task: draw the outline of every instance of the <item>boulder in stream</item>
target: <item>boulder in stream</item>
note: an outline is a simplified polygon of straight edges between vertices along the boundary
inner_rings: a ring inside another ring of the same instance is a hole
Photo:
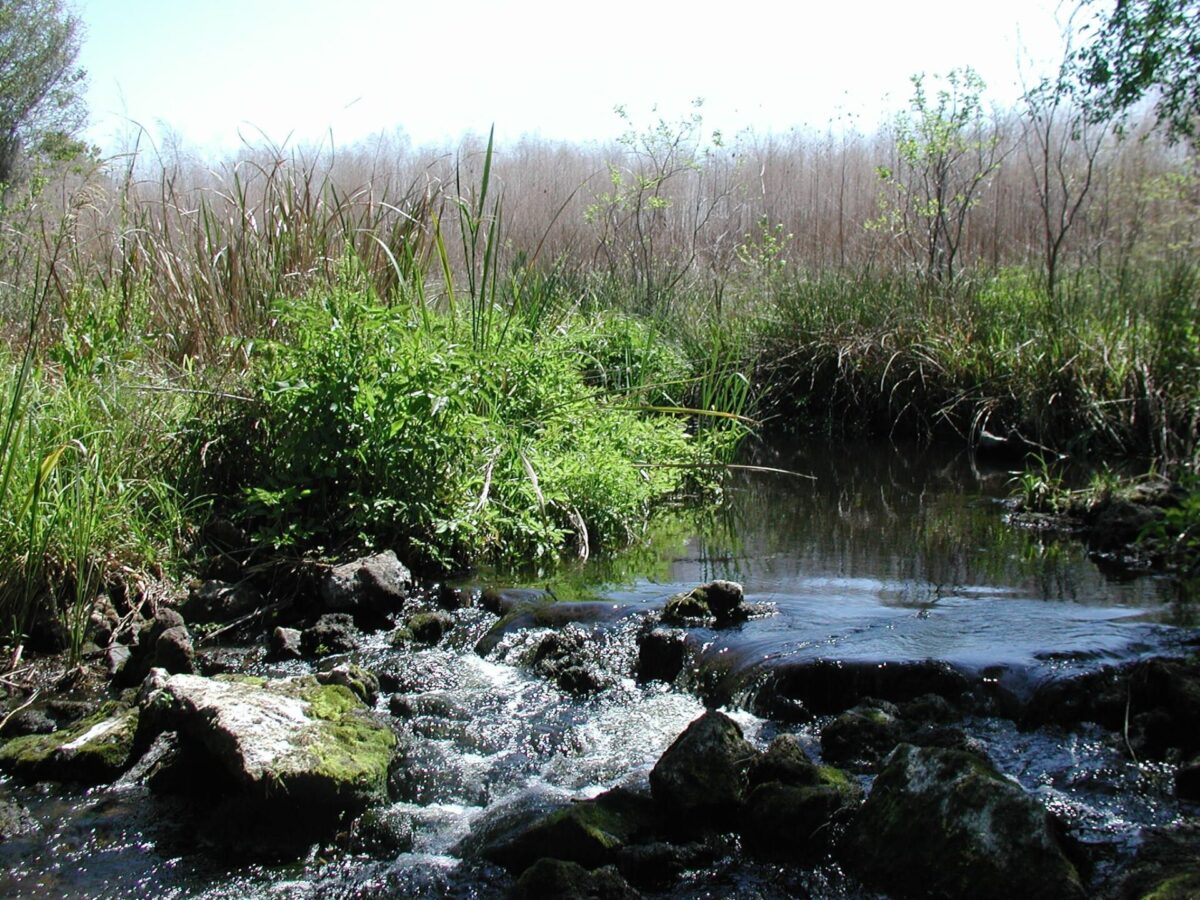
[[[388,550],[371,556],[364,557],[328,570],[320,581],[318,591],[323,610],[331,612],[371,613],[389,613],[400,609],[407,599],[413,584],[412,574],[399,560],[393,551]]]
[[[741,832],[746,848],[752,852],[772,859],[793,861],[811,859],[828,849],[835,819],[844,818],[862,801],[862,788],[842,771],[831,766],[819,766],[811,761],[795,735],[786,734],[776,737],[766,751],[752,760],[748,773],[748,791],[742,817]]]
[[[642,896],[624,881],[616,869],[610,866],[591,871],[575,863],[545,857],[524,872],[515,884],[510,895],[513,900],[637,900]]]
[[[724,580],[715,580],[699,586],[690,591],[677,594],[667,600],[663,614],[663,621],[680,624],[698,621],[711,621],[718,626],[730,624],[744,620],[749,615],[744,606],[744,592],[740,583]]]
[[[869,797],[849,827],[841,850],[848,866],[868,884],[897,897],[979,898],[985,900],[1021,897],[1030,900],[1060,900],[1085,897],[1080,877],[1067,855],[1056,823],[1040,804],[978,755],[961,751],[901,744],[890,754],[875,781]]]
[[[373,719],[359,697],[342,683],[323,684],[312,676],[273,680],[245,677],[174,675],[156,669],[147,679],[142,691],[143,740],[165,731],[177,731],[181,746],[211,758],[227,777],[240,818],[225,827],[263,825],[306,835],[328,829],[344,814],[352,814],[386,798],[387,777],[397,741],[391,730]]]
[[[745,800],[748,767],[758,752],[744,738],[741,728],[725,714],[715,710],[710,710],[689,725],[667,749],[651,771],[650,782],[653,797],[665,810],[672,831],[686,832],[715,823],[731,824]]]
[[[874,771],[880,762],[900,743],[961,749],[974,752],[973,746],[961,728],[939,722],[911,721],[897,705],[884,701],[867,699],[838,716],[821,730],[822,757],[828,762],[848,766],[857,771]],[[941,717],[941,704],[934,706],[935,713]],[[910,703],[904,710],[923,708]],[[927,699],[924,706],[931,706]]]
[[[0,746],[0,767],[28,779],[66,781],[94,784],[111,782],[130,765],[138,723],[138,710],[116,702],[110,702],[103,705],[98,711],[68,727],[48,734],[35,734],[11,739]]]
[[[616,788],[590,800],[574,802],[543,815],[524,825],[502,833],[481,848],[480,855],[514,872],[521,872],[543,857],[567,861],[591,868],[615,862],[619,851],[625,846],[650,834],[658,823],[655,803],[649,796],[620,788]]]

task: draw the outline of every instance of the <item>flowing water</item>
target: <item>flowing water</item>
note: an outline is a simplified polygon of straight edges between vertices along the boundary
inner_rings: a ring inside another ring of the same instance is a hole
[[[531,582],[562,600],[590,601],[566,606],[559,627],[579,633],[600,691],[581,700],[530,670],[544,626],[496,634],[485,657],[474,646],[497,620],[479,608],[459,609],[455,628],[439,648],[395,650],[381,633],[354,659],[383,676],[380,711],[394,710],[405,762],[394,782],[395,812],[411,819],[415,841],[410,852],[370,854],[316,847],[307,859],[283,866],[223,864],[198,849],[183,809],[131,782],[82,791],[7,783],[2,789],[31,810],[42,826],[36,834],[0,845],[0,896],[399,897],[492,897],[503,893],[510,881],[494,866],[461,861],[473,830],[501,827],[509,814],[625,784],[643,785],[653,762],[708,702],[724,705],[758,745],[782,730],[796,731],[816,755],[822,715],[801,723],[779,699],[804,671],[833,683],[848,670],[881,686],[908,667],[933,666],[934,675],[962,679],[988,701],[963,726],[1004,770],[1068,821],[1075,835],[1117,857],[1131,847],[1141,826],[1167,824],[1183,814],[1171,796],[1170,768],[1130,761],[1113,737],[1097,729],[1020,732],[1001,714],[1049,679],[1180,648],[1192,634],[1165,581],[1110,579],[1076,547],[1047,542],[1007,525],[998,498],[1008,493],[1009,473],[934,449],[809,445],[772,454],[762,461],[815,477],[749,473],[733,478],[720,510],[670,517],[640,549],[612,560],[598,560]],[[636,683],[637,634],[670,595],[713,578],[737,579],[759,613],[734,629],[690,631],[696,664],[673,685]],[[832,863],[803,870],[743,860],[735,850],[673,887],[670,897],[861,896],[859,888]],[[239,651],[250,671],[281,675],[305,670],[300,664],[266,665],[258,648]]]

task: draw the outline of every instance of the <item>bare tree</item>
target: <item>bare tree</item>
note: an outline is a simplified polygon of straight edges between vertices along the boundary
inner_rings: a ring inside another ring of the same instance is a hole
[[[1065,60],[1056,79],[1044,79],[1024,94],[1023,101],[1025,107],[1023,151],[1033,177],[1035,195],[1041,215],[1044,261],[1048,292],[1054,293],[1062,254],[1068,234],[1083,212],[1094,182],[1098,157],[1112,130],[1112,113],[1079,102],[1076,82],[1070,76],[1070,64],[1074,54],[1068,42]]]

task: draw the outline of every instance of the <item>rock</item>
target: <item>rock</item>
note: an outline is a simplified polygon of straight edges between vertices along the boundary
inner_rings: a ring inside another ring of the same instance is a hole
[[[638,614],[636,608],[609,602],[592,602],[576,601],[559,603],[538,592],[525,591],[519,592],[505,592],[505,597],[512,600],[511,606],[506,604],[504,616],[477,642],[475,650],[478,655],[486,657],[510,634],[524,630],[539,628],[558,630],[574,625],[579,625],[612,622],[621,618]],[[540,602],[519,600],[509,596],[524,597],[530,594],[544,598]]]
[[[302,658],[301,632],[297,629],[278,626],[271,633],[268,643],[268,658],[275,661],[281,661]]]
[[[838,716],[821,731],[822,756],[826,761],[860,771],[875,771],[880,762],[897,744],[907,743],[919,746],[933,746],[977,752],[974,743],[957,727],[931,722],[915,722],[907,720],[896,705],[885,701],[869,699]],[[948,703],[943,707],[923,699],[919,705],[906,704],[904,708],[940,719],[950,708]]]
[[[394,856],[412,850],[414,836],[412,816],[394,807],[382,807],[367,810],[352,824],[350,838],[351,848],[356,852]]]
[[[1051,682],[1041,687],[1027,705],[1021,723],[1026,728],[1052,724],[1064,726],[1090,721],[1114,731],[1126,733],[1135,752],[1141,757],[1162,759],[1175,749],[1185,758],[1200,753],[1200,659],[1151,658],[1122,668],[1106,668],[1074,678]]]
[[[885,662],[817,659],[791,661],[773,666],[755,692],[752,702],[753,712],[771,717],[781,710],[792,709],[788,721],[805,721],[805,716],[841,713],[870,697],[899,704],[931,693],[954,701],[968,693],[973,686],[966,676],[940,661]],[[706,700],[715,703],[727,702],[731,695],[745,688],[742,681],[731,681]]]
[[[1200,896],[1200,823],[1193,819],[1158,829],[1148,829],[1143,833],[1141,845],[1132,865],[1119,881],[1105,886],[1098,896],[1107,900],[1134,900],[1139,897],[1148,900],[1194,900]]]
[[[138,723],[138,710],[115,702],[105,704],[95,713],[64,729],[48,734],[37,734],[14,738],[0,746],[0,767],[22,777],[37,780],[71,781],[87,784],[100,784],[112,781],[132,763],[132,754]]]
[[[1178,798],[1200,804],[1200,756],[1177,768],[1174,780],[1175,793]]]
[[[96,599],[89,617],[89,626],[95,642],[101,647],[108,647],[120,626],[120,616],[110,598],[104,594],[100,594]]]
[[[164,668],[180,673],[193,673],[195,656],[191,638],[181,614],[171,607],[161,606],[156,612],[153,618],[143,622],[137,634],[136,646],[132,648],[128,659],[122,664],[120,651],[110,651],[110,668],[114,673],[114,682],[119,686],[127,687],[140,683],[152,668]]]
[[[470,721],[472,717],[471,711],[449,693],[444,691],[430,691],[414,694],[399,694],[392,697],[389,702],[389,711],[395,716],[401,718],[412,718],[420,716],[436,717],[460,721]]]
[[[487,586],[479,595],[479,605],[488,612],[494,615],[503,617],[519,609],[527,609],[552,604],[554,601],[550,594],[543,590],[523,588],[511,589],[501,589]]]
[[[325,685],[338,684],[347,688],[353,693],[368,707],[373,707],[378,697],[380,687],[378,678],[371,672],[355,664],[342,664],[328,671],[317,673],[315,677],[318,683]]]
[[[39,826],[27,810],[18,804],[5,800],[0,800],[0,843],[11,838],[37,830]]]
[[[796,786],[815,786],[822,783],[821,767],[811,760],[797,737],[792,734],[782,734],[774,738],[765,752],[758,754],[750,761],[747,771],[747,787],[752,787],[773,781]]]
[[[628,884],[612,866],[590,871],[575,863],[546,858],[542,859],[525,871],[515,884],[510,895],[513,900],[636,900],[642,896]]]
[[[651,771],[650,783],[654,799],[664,807],[677,831],[691,831],[696,826],[731,820],[741,808],[747,783],[747,768],[757,752],[744,738],[738,724],[719,711],[710,710],[693,722],[668,748]]]
[[[359,642],[358,632],[353,617],[345,613],[331,613],[320,616],[312,626],[304,630],[301,635],[301,648],[304,654],[310,656],[322,656],[337,653],[349,652],[357,649]]]
[[[428,645],[434,645],[440,642],[445,634],[454,627],[454,618],[447,613],[440,610],[418,613],[407,619],[406,626],[414,641]]]
[[[851,808],[853,795],[840,784],[813,786],[798,786],[769,782],[755,787],[746,798],[741,827],[744,846],[749,852],[775,860],[798,861],[813,859],[827,850],[831,841],[831,826],[836,816]]]
[[[16,713],[6,721],[3,733],[5,737],[13,737],[38,734],[48,734],[58,730],[58,726],[54,719],[50,717],[44,709],[36,708],[28,708]]]
[[[597,670],[594,661],[588,658],[588,634],[573,623],[562,630],[548,633],[538,642],[529,666],[533,672],[552,681],[566,692],[578,696],[596,693],[606,687],[609,680]]]
[[[972,897],[984,900],[1020,897],[1030,900],[1085,897],[1079,875],[1066,856],[1056,826],[1044,808],[979,756],[961,751],[900,745],[888,756],[868,798],[849,827],[841,850],[849,868],[869,885],[899,897]]]
[[[208,580],[192,588],[184,605],[184,611],[187,618],[194,622],[227,622],[249,614],[265,606],[265,600],[257,589],[245,582],[230,583],[218,580]]]
[[[821,731],[821,757],[832,763],[850,765],[855,768],[870,770],[900,742],[908,729],[901,720],[896,706],[888,701],[869,700],[839,715]]]
[[[105,652],[105,663],[107,672],[112,681],[125,682],[123,675],[124,670],[131,660],[132,652],[127,646],[117,643],[112,643]]]
[[[766,751],[752,760],[748,773],[749,790],[742,816],[741,831],[746,849],[756,854],[778,860],[807,860],[826,850],[830,841],[831,825],[835,818],[843,817],[862,800],[862,789],[842,771],[830,766],[817,766],[809,758],[795,735],[785,734],[776,737]]]
[[[686,872],[710,867],[721,858],[728,857],[738,851],[732,841],[710,839],[702,842],[671,843],[660,841],[633,844],[617,849],[616,866],[623,877],[632,884],[648,889],[666,890]]]
[[[224,769],[238,789],[238,800],[295,827],[328,825],[344,812],[358,813],[370,803],[385,799],[388,770],[397,743],[394,733],[371,718],[358,696],[341,684],[323,685],[311,676],[274,680],[244,677],[173,675],[155,669],[143,685],[142,718],[149,736],[171,729],[179,733],[181,743],[209,755]]]
[[[520,872],[542,857],[571,861],[592,868],[614,862],[619,849],[651,831],[657,821],[654,803],[649,796],[618,788],[590,800],[576,802],[548,813],[523,827],[514,828],[482,848],[480,855],[514,872]]]
[[[637,667],[637,679],[641,684],[657,680],[672,683],[682,670],[687,656],[686,632],[673,629],[656,628],[642,635],[639,641],[639,653]]]
[[[191,674],[195,672],[195,653],[191,635],[183,624],[165,629],[156,639],[152,656],[152,664],[156,667],[162,668],[172,674]]]
[[[747,614],[743,607],[744,593],[742,586],[734,581],[716,580],[694,588],[691,592],[677,594],[668,599],[663,614],[663,621],[682,624],[697,620],[713,620],[716,625],[726,625],[745,619]]]
[[[394,612],[403,606],[413,585],[411,573],[398,559],[393,551],[389,550],[335,567],[326,572],[319,584],[319,596],[324,610],[334,612]]]

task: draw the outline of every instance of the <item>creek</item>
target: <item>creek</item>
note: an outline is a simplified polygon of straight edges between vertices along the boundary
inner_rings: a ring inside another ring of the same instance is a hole
[[[278,865],[221,861],[198,848],[179,801],[154,796],[130,780],[85,791],[5,780],[2,788],[40,821],[39,831],[0,844],[0,896],[130,897],[493,897],[506,891],[510,877],[492,865],[461,860],[473,827],[501,827],[508,814],[572,797],[591,797],[618,784],[641,785],[665,748],[709,702],[724,707],[759,747],[782,731],[795,732],[816,756],[820,728],[842,704],[839,691],[887,689],[899,678],[958,679],[983,700],[961,724],[1001,768],[1066,821],[1074,836],[1114,862],[1129,853],[1144,826],[1171,824],[1186,813],[1172,795],[1170,767],[1132,759],[1112,736],[1097,727],[1020,731],[1005,713],[1047,681],[1153,655],[1180,653],[1195,633],[1165,580],[1109,578],[1077,545],[1047,542],[1006,524],[1000,499],[1010,491],[1009,472],[939,448],[809,444],[761,453],[761,462],[815,477],[747,472],[732,477],[719,510],[668,517],[639,550],[527,581],[563,601],[577,600],[558,627],[579,632],[598,691],[574,696],[532,670],[531,661],[545,628],[514,629],[495,635],[486,657],[474,649],[497,619],[474,605],[455,611],[455,629],[436,647],[395,649],[380,631],[353,658],[382,677],[381,711],[394,716],[405,761],[393,783],[394,811],[412,824],[413,845],[404,853],[315,848],[305,859]],[[672,684],[636,682],[639,631],[671,595],[715,578],[738,580],[758,613],[733,628],[689,628],[692,664]],[[802,868],[745,859],[733,845],[714,864],[684,876],[664,897],[870,897],[832,861]],[[266,664],[261,647],[231,646],[219,652],[242,671],[273,676],[310,670],[307,662]],[[795,687],[820,679],[829,708],[809,699],[809,715],[796,714]],[[472,582],[494,584],[505,576],[494,572]]]

